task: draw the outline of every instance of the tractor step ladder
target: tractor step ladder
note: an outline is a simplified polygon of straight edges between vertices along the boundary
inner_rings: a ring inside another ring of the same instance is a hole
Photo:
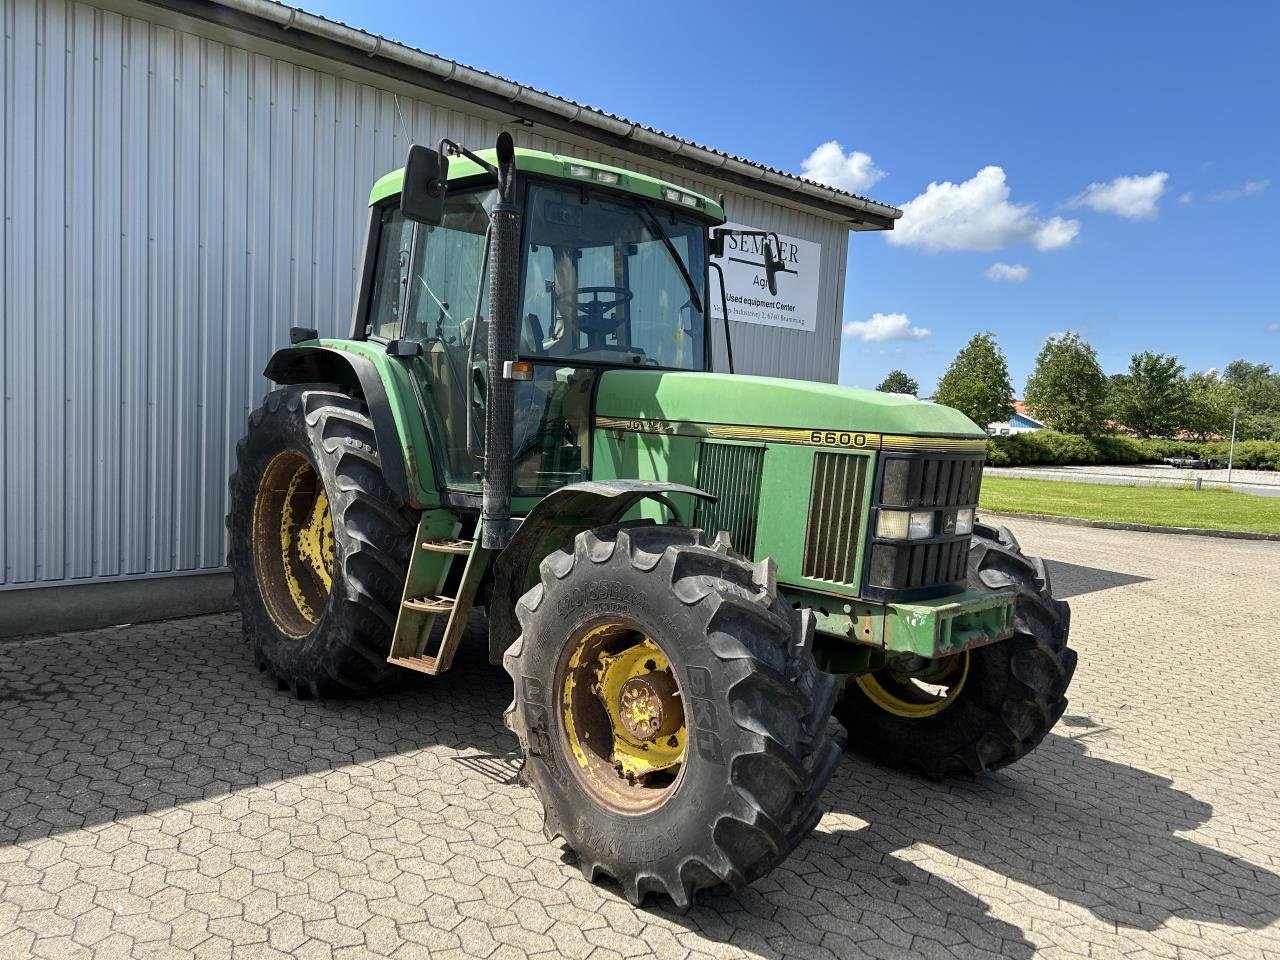
[[[456,519],[438,512],[427,512],[421,520],[388,661],[402,667],[435,676],[448,669],[465,630],[467,617],[489,560],[490,551],[483,549],[475,540],[459,538]],[[448,616],[440,643],[433,653],[428,651],[438,617]],[[466,558],[460,577],[454,567],[462,556]],[[457,596],[445,596],[447,584]]]
[[[419,613],[433,614],[440,614],[449,612],[453,609],[455,602],[453,598],[438,596],[426,596],[418,598],[405,599],[402,604],[403,609]]]
[[[468,539],[446,538],[422,541],[420,547],[423,551],[460,555],[468,555],[471,551],[474,542]]]

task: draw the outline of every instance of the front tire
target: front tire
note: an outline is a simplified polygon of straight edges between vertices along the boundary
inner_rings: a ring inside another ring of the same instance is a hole
[[[516,605],[522,633],[503,658],[516,690],[506,718],[526,754],[525,775],[544,805],[544,833],[571,846],[587,879],[614,878],[629,901],[640,904],[648,893],[667,894],[680,910],[690,906],[698,891],[711,888],[740,889],[784,859],[820,820],[818,801],[840,755],[825,731],[835,693],[834,678],[818,670],[812,656],[813,617],[792,609],[778,596],[772,561],[755,565],[730,552],[724,537],[709,546],[698,529],[628,523],[586,532],[541,563],[541,581]]]
[[[935,780],[954,774],[979,774],[1012,764],[1035,748],[1055,725],[1067,706],[1066,691],[1076,667],[1077,655],[1067,644],[1070,624],[1069,605],[1053,597],[1048,573],[1041,558],[1025,556],[1008,528],[977,525],[972,536],[968,564],[970,588],[990,591],[1015,588],[1014,633],[1010,638],[939,661],[922,677],[903,676],[887,668],[850,681],[834,713],[849,733],[849,747],[889,766],[915,770]]]
[[[361,694],[381,687],[395,675],[386,660],[403,589],[415,524],[382,476],[375,437],[365,401],[330,387],[293,386],[273,391],[250,416],[248,431],[237,447],[237,468],[230,480],[230,554],[236,602],[241,612],[244,636],[258,665],[299,698]]]

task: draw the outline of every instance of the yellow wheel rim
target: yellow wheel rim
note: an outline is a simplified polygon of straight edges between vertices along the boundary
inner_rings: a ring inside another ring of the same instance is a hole
[[[620,813],[641,813],[657,808],[675,789],[685,760],[687,739],[684,702],[669,659],[658,643],[628,623],[610,622],[589,628],[568,645],[560,683],[563,726],[576,777],[603,805]]]
[[[911,719],[920,719],[938,715],[950,707],[960,695],[968,678],[971,655],[966,651],[958,655],[948,658],[928,673],[916,674],[904,674],[885,668],[855,678],[856,685],[878,707],[895,716]]]
[[[277,628],[286,635],[297,639],[306,635],[318,624],[331,591],[336,551],[331,510],[325,489],[310,460],[296,451],[282,451],[272,458],[263,473],[255,496],[252,531],[255,572],[266,611]]]

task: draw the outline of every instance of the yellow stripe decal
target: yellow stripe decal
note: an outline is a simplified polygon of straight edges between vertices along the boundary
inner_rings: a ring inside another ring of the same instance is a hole
[[[854,450],[880,450],[905,452],[984,453],[986,449],[986,438],[963,438],[898,435],[858,431],[717,424],[637,418],[598,416],[595,423],[598,429],[615,431],[729,440],[790,444]]]

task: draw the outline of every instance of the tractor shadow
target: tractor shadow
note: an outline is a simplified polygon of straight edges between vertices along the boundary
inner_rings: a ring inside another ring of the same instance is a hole
[[[768,960],[792,957],[895,957],[950,956],[952,946],[964,950],[959,956],[1005,957],[1029,960],[1037,949],[1018,926],[994,915],[981,896],[902,857],[895,837],[874,837],[875,827],[852,831],[831,828],[825,821],[791,856],[767,876],[738,894],[702,895],[688,914],[680,915],[662,903],[645,907],[710,942],[741,948]],[[836,777],[847,779],[846,763]]]
[[[299,702],[255,669],[242,641],[237,614],[215,615],[0,643],[0,848],[274,783],[436,746],[461,776],[482,777],[495,784],[511,783],[517,768],[516,742],[502,726],[502,713],[510,700],[509,677],[488,663],[484,643],[464,643],[452,674],[440,680],[408,674],[392,689],[370,698]]]
[[[1170,780],[1142,769],[1089,755],[1082,741],[1088,735],[1050,735],[1034,753],[1008,770],[977,779],[932,784],[847,756],[827,796],[828,810],[869,821],[865,828],[837,831],[845,862],[897,860],[913,847],[931,848],[1091,912],[1096,917],[1120,928],[1154,931],[1173,918],[1259,930],[1280,919],[1280,876],[1256,864],[1179,835],[1207,823],[1213,814],[1211,805],[1173,787]],[[1087,717],[1064,717],[1065,727],[1097,728]]]
[[[1149,581],[1153,578],[1128,573],[1081,565],[1046,558],[1045,562],[1052,582],[1054,595],[1059,599],[1067,599],[1087,594]]]
[[[818,829],[774,872],[739,895],[705,897],[684,917],[658,906],[657,911],[704,938],[748,949],[769,959],[810,954],[806,942],[843,956],[864,955],[861,940],[876,939],[873,955],[928,955],[961,937],[978,954],[1026,958],[1036,952],[1020,928],[993,915],[980,894],[984,888],[1010,900],[1008,880],[1032,889],[1020,895],[1037,918],[1071,904],[1122,931],[1154,932],[1173,917],[1255,931],[1280,920],[1280,876],[1262,867],[1178,835],[1208,822],[1212,806],[1172,787],[1170,780],[1131,766],[1089,756],[1078,739],[1054,734],[1015,768],[979,779],[933,784],[846,754],[824,799],[828,814]],[[793,947],[779,948],[779,939],[761,934],[780,921],[790,929]],[[1068,727],[1101,730],[1086,717],[1072,716]],[[801,924],[787,923],[786,914],[804,918]],[[810,938],[813,930],[830,935],[820,941]]]

